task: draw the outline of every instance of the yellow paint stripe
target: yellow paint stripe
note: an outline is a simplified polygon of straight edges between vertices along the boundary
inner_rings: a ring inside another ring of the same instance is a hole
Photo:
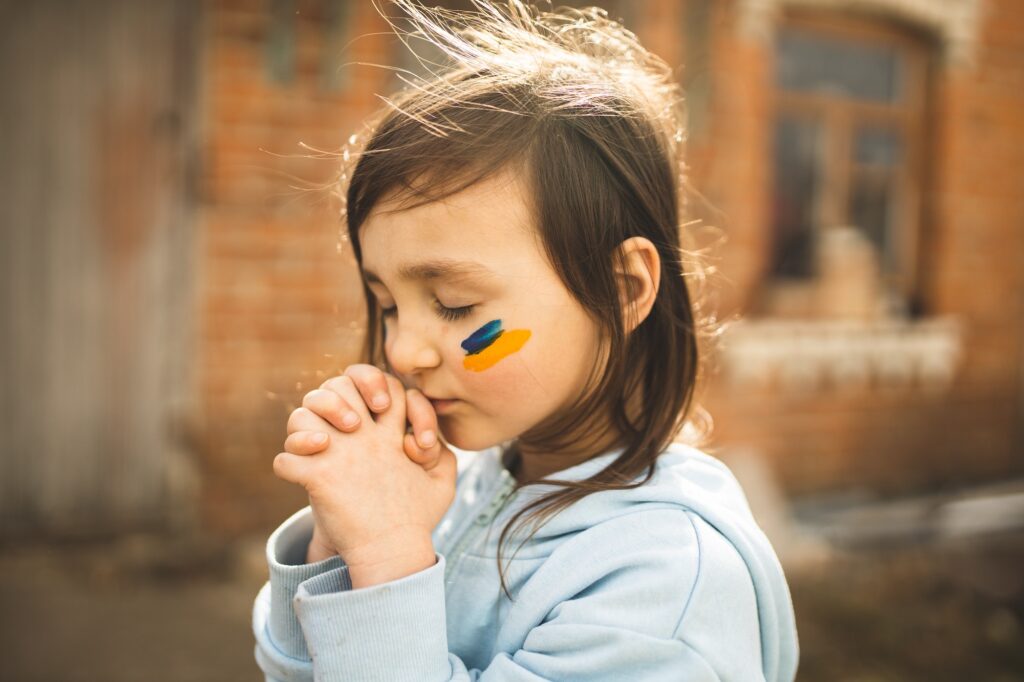
[[[464,368],[474,371],[481,371],[490,367],[505,357],[519,350],[531,336],[530,330],[512,330],[503,332],[492,344],[477,354],[469,355],[464,358]]]

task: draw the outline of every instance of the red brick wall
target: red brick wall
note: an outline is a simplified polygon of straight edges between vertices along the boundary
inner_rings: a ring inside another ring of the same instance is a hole
[[[765,86],[770,77],[767,49],[760,43],[742,40],[736,28],[737,8],[730,2],[715,2],[710,8],[707,68],[710,72],[711,84],[706,129],[697,137],[691,138],[688,161],[693,186],[707,201],[693,201],[694,216],[706,224],[721,229],[725,240],[714,256],[721,259],[713,263],[724,275],[717,280],[715,294],[720,306],[719,317],[747,311],[766,261],[768,243],[767,223],[770,185],[769,162],[771,129],[768,125],[768,92]]]
[[[371,97],[390,77],[383,69],[347,66],[339,88],[323,86],[324,66],[330,59],[323,2],[297,1],[292,27],[295,47],[294,76],[290,83],[273,79],[267,41],[273,26],[265,2],[254,0],[208,2],[204,23],[202,211],[201,363],[204,424],[200,424],[204,517],[213,528],[229,530],[266,526],[305,502],[300,490],[273,477],[271,460],[282,448],[287,417],[304,393],[357,358],[358,335],[352,332],[364,312],[350,253],[338,253],[339,204],[325,191],[307,189],[311,184],[328,182],[339,166],[336,159],[318,159],[299,142],[321,150],[339,150],[378,102]],[[360,35],[333,62],[391,63],[391,43],[373,35],[387,28],[369,3],[353,3],[341,46]]]
[[[974,386],[1007,396],[1021,389],[1020,368],[1005,361],[1015,354],[1019,363],[1023,348],[1021,294],[1024,289],[1024,60],[1024,6],[1012,0],[999,0],[985,4],[986,11],[976,68],[952,68],[940,91],[940,125],[936,142],[942,152],[938,156],[934,256],[935,270],[942,274],[933,281],[931,296],[936,307],[970,316],[973,351],[969,359],[966,379]]]

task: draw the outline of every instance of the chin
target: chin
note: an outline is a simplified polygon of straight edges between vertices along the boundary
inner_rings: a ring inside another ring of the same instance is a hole
[[[479,429],[475,429],[460,424],[453,420],[447,420],[442,417],[439,424],[443,436],[448,443],[458,449],[466,451],[481,451],[502,443],[507,439],[493,434],[488,434]]]

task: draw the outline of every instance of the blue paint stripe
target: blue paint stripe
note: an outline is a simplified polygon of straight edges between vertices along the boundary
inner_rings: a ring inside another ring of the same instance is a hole
[[[461,343],[461,347],[470,355],[477,354],[489,346],[503,333],[501,329],[501,320],[497,319],[487,323],[475,331]]]

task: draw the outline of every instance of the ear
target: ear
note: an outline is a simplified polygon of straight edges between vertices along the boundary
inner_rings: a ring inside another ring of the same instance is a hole
[[[658,292],[660,280],[660,257],[654,244],[645,237],[635,236],[625,240],[618,246],[618,256],[614,262],[615,272],[627,333],[632,332],[649,314],[654,304]]]

